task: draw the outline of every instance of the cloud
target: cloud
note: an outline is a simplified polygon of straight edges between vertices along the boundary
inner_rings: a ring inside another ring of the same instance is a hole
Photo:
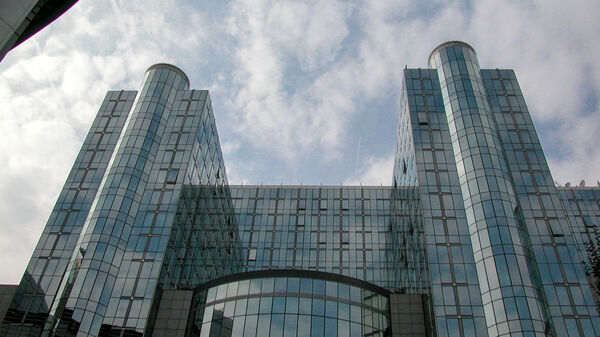
[[[554,180],[563,185],[568,182],[574,184],[578,184],[580,180],[586,180],[588,186],[598,186],[597,183],[600,179],[600,149],[598,146],[598,136],[600,133],[600,124],[599,119],[600,109],[598,106],[595,108],[596,114],[584,115],[580,115],[576,118],[559,126],[556,130],[548,130],[549,137],[558,140],[560,156],[550,156],[548,160]],[[548,145],[543,148],[547,151]]]
[[[474,3],[473,23],[470,29],[482,66],[514,68],[550,165],[555,180],[560,181],[585,179],[595,182],[600,176],[599,151],[594,137],[600,126],[600,106],[589,102],[597,101],[600,94],[600,66],[597,61],[600,56],[600,37],[596,33],[600,28],[600,24],[594,14],[600,10],[600,2],[580,1],[575,4],[558,1],[536,2],[528,1],[518,2],[490,1]]]
[[[48,120],[36,120],[25,123],[4,120],[0,122],[0,132],[3,136],[3,140],[0,144],[0,192],[0,214],[2,218],[0,241],[0,261],[3,271],[0,275],[0,283],[7,282],[16,283],[22,274],[28,259],[58,194],[60,186],[66,178],[66,170],[61,168],[66,162],[70,166],[75,158],[79,140],[70,123]]]
[[[273,3],[266,19],[266,29],[271,35],[274,42],[279,45],[282,52],[288,54],[292,57],[297,58],[303,71],[311,71],[330,63],[335,60],[337,54],[341,47],[341,43],[349,32],[346,21],[350,14],[353,6],[341,1],[326,0],[309,2],[301,1],[278,1]]]
[[[325,1],[308,3],[293,1],[272,3],[264,1],[250,2],[240,2],[233,3],[229,31],[239,43],[236,48],[234,65],[236,69],[234,83],[238,89],[232,104],[240,113],[235,120],[238,128],[238,135],[252,141],[254,146],[268,148],[289,159],[296,159],[301,155],[316,150],[316,146],[330,154],[335,152],[340,140],[340,134],[345,122],[344,115],[352,113],[352,91],[345,92],[338,90],[334,93],[329,86],[321,90],[324,83],[344,87],[349,80],[345,74],[348,68],[335,65],[323,69],[322,74],[308,74],[316,68],[321,68],[334,60],[348,31],[345,20],[350,11],[350,5],[337,1]],[[304,86],[293,82],[298,77],[308,77]],[[340,93],[343,97],[337,99]],[[297,69],[291,67],[299,65]]]
[[[391,154],[384,157],[378,157],[368,156],[366,160],[364,160],[359,172],[354,176],[348,179],[344,180],[344,185],[379,185],[390,186],[392,180],[393,162],[394,156]]]

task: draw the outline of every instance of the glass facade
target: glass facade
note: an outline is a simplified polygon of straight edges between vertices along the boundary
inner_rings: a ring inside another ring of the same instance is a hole
[[[437,70],[446,112],[467,219],[470,229],[476,268],[478,272],[482,298],[490,336],[498,336],[531,332],[542,334],[552,330],[547,309],[539,283],[539,275],[535,265],[529,234],[523,221],[522,212],[510,174],[496,122],[492,114],[475,53],[470,46],[459,43],[451,43],[438,47],[430,57],[430,66]]]
[[[475,267],[469,227],[467,221],[452,148],[450,133],[437,74],[435,70],[427,69],[405,69],[405,80],[401,98],[401,104],[394,170],[394,184],[401,186],[416,186],[417,194],[410,198],[417,212],[423,238],[416,242],[424,241],[426,259],[420,263],[427,266],[432,297],[434,317],[439,336],[482,336],[486,334],[486,328],[477,271]],[[395,188],[402,193],[401,188]]]
[[[367,281],[390,289],[396,287],[395,268],[388,262],[394,248],[391,244],[390,230],[390,187],[269,187],[241,186],[230,188],[240,240],[244,249],[245,262],[244,271],[250,271],[266,269],[297,269],[321,271],[343,275]]]
[[[175,216],[159,281],[160,289],[190,289],[217,278],[243,271],[244,265],[244,257],[241,246],[232,203],[230,189],[225,186],[206,186],[201,187],[193,186],[187,186],[183,189]]]
[[[38,243],[34,251],[3,324],[0,328],[0,335],[34,336],[40,334],[48,317],[49,311],[57,295],[59,286],[76,246],[83,227],[108,166],[136,95],[136,91],[109,91],[105,98],[85,140]]]
[[[181,190],[184,184],[199,184],[226,185],[227,181],[209,96],[206,90],[188,90],[188,77],[178,68],[165,64],[157,64],[148,69],[140,92],[109,92],[101,108],[48,223],[20,286],[0,332],[10,335],[29,336],[44,334],[66,336],[118,335],[123,332],[141,335],[146,329],[160,272]]]
[[[586,247],[596,242],[600,212],[600,187],[556,187],[513,70],[480,69],[474,50],[463,42],[451,41],[438,46],[429,57],[429,69],[404,69],[392,186],[228,186],[209,94],[206,90],[189,90],[187,76],[176,67],[160,63],[149,68],[140,91],[111,91],[106,96],[2,322],[0,336],[337,336],[462,336],[599,336],[598,295]]]
[[[600,308],[600,290],[598,286],[598,275],[594,275],[591,267],[590,256],[593,252],[594,247],[598,247],[599,228],[600,220],[600,188],[580,187],[572,188],[560,187],[558,191],[559,196],[564,206],[569,222],[571,232],[575,240],[577,249],[577,255],[573,255],[573,259],[577,262],[581,261],[586,267],[586,275],[597,308]],[[590,296],[586,288],[581,288],[585,292],[585,300],[588,306],[590,306]],[[588,308],[589,312],[594,313],[593,308]]]
[[[199,331],[201,337],[230,336],[290,337],[311,336],[380,336],[389,335],[390,320],[388,292],[384,289],[351,279],[317,272],[292,273],[285,271],[266,273],[257,272],[238,275],[244,278],[236,281],[225,282],[198,290],[195,295],[194,304],[191,311],[193,316],[192,330]]]
[[[598,335],[598,316],[578,250],[577,241],[577,233],[570,228],[568,211],[563,207],[558,190],[554,183],[533,124],[513,70],[496,69],[481,71],[491,108],[502,142],[520,210],[522,219],[529,236],[534,258],[530,263],[539,269],[539,279],[536,283],[541,284],[553,326],[558,336],[589,336]]]

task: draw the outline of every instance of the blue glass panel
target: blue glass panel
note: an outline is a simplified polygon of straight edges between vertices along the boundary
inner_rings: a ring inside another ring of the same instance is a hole
[[[317,316],[324,316],[325,314],[325,301],[320,299],[313,299],[312,304],[312,315]]]
[[[298,326],[298,337],[308,337],[310,336],[311,328],[311,316],[309,315],[299,315]]]
[[[283,336],[284,326],[284,315],[282,314],[273,314],[272,316],[271,337],[281,337]]]
[[[286,300],[286,314],[297,314],[298,312],[298,305],[299,301],[297,297],[287,297]]]
[[[314,316],[312,317],[311,332],[311,336],[314,337],[324,337],[325,319],[322,317]],[[329,336],[335,336],[333,335],[326,335]]]
[[[262,297],[260,300],[260,307],[259,312],[262,313],[271,313],[271,311],[273,299],[272,297]]]
[[[257,315],[248,315],[246,317],[244,329],[244,336],[256,336],[256,331],[257,327],[258,317]]]
[[[273,302],[273,313],[285,313],[285,308],[286,298],[284,297],[274,297]]]
[[[338,303],[334,301],[327,300],[326,303],[326,316],[328,317],[337,318],[338,316],[337,305]]]
[[[328,336],[337,336],[338,331],[337,333],[338,322],[336,319],[332,318],[326,318],[325,321],[325,335]]]
[[[255,336],[268,336],[269,334],[271,323],[271,315],[269,314],[261,314],[260,316],[259,314],[258,324],[257,335]]]
[[[298,319],[298,315],[294,314],[286,314],[285,317],[285,322],[284,337],[296,337],[296,332],[298,328],[297,323]]]

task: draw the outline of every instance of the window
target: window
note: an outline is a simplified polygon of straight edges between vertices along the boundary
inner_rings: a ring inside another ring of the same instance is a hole
[[[427,125],[428,123],[427,114],[424,112],[419,112],[418,115],[418,121],[419,125]]]
[[[256,257],[257,253],[256,249],[250,249],[249,251],[248,260],[251,261],[256,261]]]

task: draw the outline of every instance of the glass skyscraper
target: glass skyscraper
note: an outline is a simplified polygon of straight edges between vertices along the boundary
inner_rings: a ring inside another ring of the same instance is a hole
[[[107,94],[18,287],[6,292],[13,296],[0,329],[0,336],[291,336],[599,336],[600,324],[588,264],[587,242],[593,242],[600,217],[600,188],[555,186],[513,70],[480,68],[474,50],[464,42],[451,41],[438,46],[429,57],[429,69],[404,69],[392,186],[234,186],[228,184],[208,91],[190,90],[187,76],[176,67],[162,63],[149,67],[140,91],[112,91]]]

